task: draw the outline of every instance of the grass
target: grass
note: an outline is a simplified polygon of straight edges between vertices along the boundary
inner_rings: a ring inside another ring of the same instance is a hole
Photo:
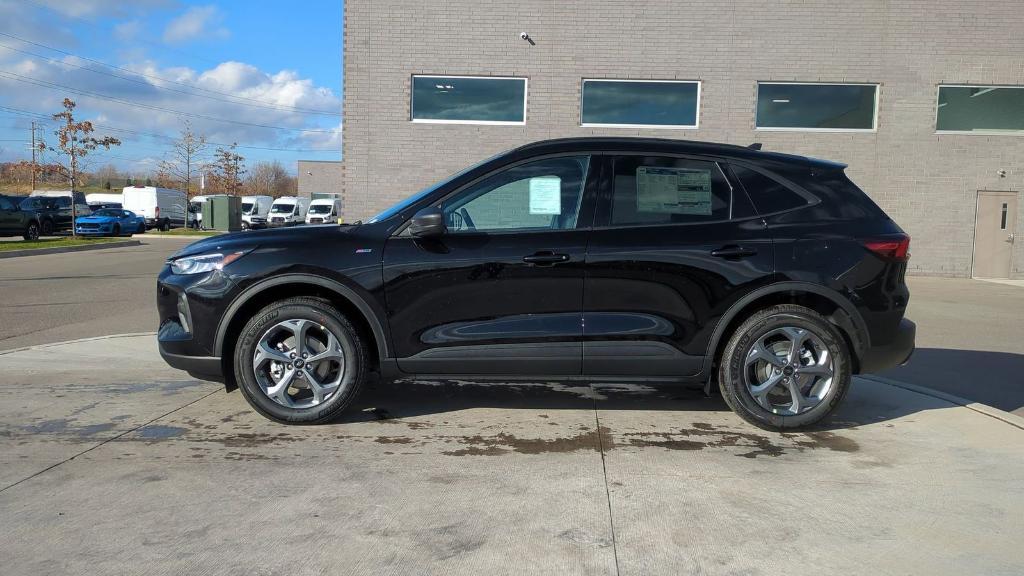
[[[187,228],[174,228],[166,232],[160,232],[155,230],[146,232],[146,235],[163,236],[195,236],[199,237],[212,236],[223,233],[222,232],[209,230],[208,231],[198,230]]]
[[[60,248],[127,240],[129,238],[83,238],[66,237],[62,238],[55,238],[41,239],[33,241],[24,240],[18,241],[6,241],[0,242],[0,252],[31,249]]]

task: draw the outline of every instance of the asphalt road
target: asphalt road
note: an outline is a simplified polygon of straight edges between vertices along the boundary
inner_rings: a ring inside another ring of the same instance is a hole
[[[94,336],[155,330],[154,279],[166,257],[191,240],[150,238],[137,247],[0,260],[0,350]],[[886,372],[883,376],[926,386],[1024,416],[1024,288],[972,280],[916,277],[908,279],[912,294],[908,316],[918,324],[917,351],[908,366]]]
[[[146,238],[142,237],[143,245],[118,249],[22,257],[0,260],[0,350],[102,335],[153,331],[157,330],[155,306],[155,278],[167,257],[194,239]]]

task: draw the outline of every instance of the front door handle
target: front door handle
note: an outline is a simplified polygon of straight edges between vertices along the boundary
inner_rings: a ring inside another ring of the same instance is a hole
[[[544,251],[523,257],[523,261],[530,264],[547,265],[569,261],[571,257],[567,254],[558,254],[548,251]]]
[[[756,255],[757,251],[751,248],[735,245],[729,245],[711,251],[711,256],[720,258],[731,259],[736,259],[748,257]]]

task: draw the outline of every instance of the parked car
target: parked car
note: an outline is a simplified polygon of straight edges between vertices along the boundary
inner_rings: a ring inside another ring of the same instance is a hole
[[[39,219],[41,236],[51,236],[57,231],[70,230],[71,210],[69,198],[44,197],[39,196],[35,197],[28,197],[21,199],[19,206],[22,210],[36,213]],[[62,209],[60,200],[64,200]]]
[[[164,232],[174,227],[185,227],[187,220],[187,202],[185,192],[178,190],[148,186],[133,186],[123,188],[123,209],[137,214],[145,219],[147,228],[158,228]]]
[[[266,228],[270,210],[274,200],[272,196],[263,195],[241,196],[242,216],[242,226],[243,230],[254,229]]]
[[[308,198],[300,197],[280,197],[273,202],[270,211],[270,217],[269,226],[273,227],[292,226],[304,223],[310,201]]]
[[[844,174],[844,164],[729,145],[656,139],[595,137],[538,142],[504,153],[433,185],[358,225],[259,231],[201,240],[171,257],[158,279],[159,347],[167,362],[201,377],[236,383],[253,409],[280,422],[319,422],[333,418],[351,402],[372,375],[492,378],[523,377],[663,381],[718,387],[730,407],[750,423],[772,429],[808,426],[830,414],[846,395],[853,374],[875,372],[903,363],[914,350],[915,325],[904,317],[909,295],[905,280],[910,238]]]
[[[48,235],[54,232],[70,232],[76,210],[78,215],[89,214],[92,210],[87,203],[86,196],[81,192],[76,192],[72,195],[71,190],[34,190],[24,202],[30,202],[27,207],[39,213],[41,225],[45,229],[41,231],[42,235]],[[72,202],[74,197],[75,206],[73,211]]]
[[[77,217],[75,230],[78,235],[112,236],[129,235],[137,233],[145,233],[147,229],[147,223],[145,218],[136,214],[132,211],[120,209],[100,209],[88,215]]]
[[[24,198],[22,197],[0,196],[0,236],[11,236],[20,235],[26,240],[37,240],[41,232],[41,224],[38,216],[34,211],[22,209],[20,205]]]
[[[340,198],[326,198],[324,199],[315,199],[310,202],[307,213],[305,222],[308,224],[315,224],[338,223],[342,207]]]

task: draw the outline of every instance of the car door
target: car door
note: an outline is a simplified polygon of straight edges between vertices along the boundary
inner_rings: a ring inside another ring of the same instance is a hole
[[[584,374],[692,377],[701,371],[711,333],[727,306],[754,287],[769,282],[773,272],[773,247],[762,220],[756,216],[746,193],[729,179],[726,167],[715,160],[656,154],[610,154],[604,157],[606,165],[595,225],[589,240],[584,287]]]
[[[10,235],[21,234],[20,218],[12,201],[5,197],[0,197],[0,235]]]
[[[520,373],[577,375],[581,372],[583,275],[587,236],[593,216],[595,185],[589,155],[564,155],[524,161],[507,166],[453,191],[436,204],[446,217],[448,231],[439,238],[421,239],[401,230],[386,242],[383,267],[388,318],[400,369],[410,373],[437,374],[479,374]]]

